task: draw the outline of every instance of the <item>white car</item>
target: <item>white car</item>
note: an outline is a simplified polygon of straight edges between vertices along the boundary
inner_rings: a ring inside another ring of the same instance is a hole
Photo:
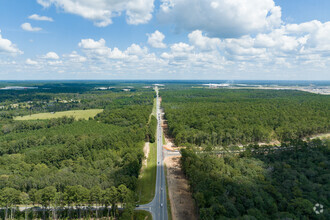
[[[163,203],[161,203],[161,207],[163,207]]]

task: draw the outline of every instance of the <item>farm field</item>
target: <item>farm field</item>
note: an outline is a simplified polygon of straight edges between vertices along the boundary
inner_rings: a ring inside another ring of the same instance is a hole
[[[50,113],[52,112],[46,113],[41,113],[23,116],[18,116],[13,119],[16,120],[41,120],[65,117],[73,117],[77,120],[80,119],[84,119],[88,120],[90,117],[93,118],[99,113],[103,112],[103,109],[89,109],[87,110],[77,110],[65,111]]]

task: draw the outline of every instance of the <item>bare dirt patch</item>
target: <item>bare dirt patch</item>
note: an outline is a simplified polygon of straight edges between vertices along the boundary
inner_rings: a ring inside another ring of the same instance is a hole
[[[164,138],[165,142],[164,145],[165,149],[172,151],[178,151],[183,147],[177,147],[174,143],[174,139],[167,134],[169,134],[168,129],[168,127],[167,120],[162,119],[161,123],[163,131]]]
[[[143,161],[143,165],[141,171],[141,173],[143,173],[143,169],[146,167],[147,167],[148,158],[150,150],[150,143],[148,142],[146,142],[144,147],[143,150],[145,157]]]
[[[193,220],[198,219],[197,217],[195,203],[192,197],[188,183],[183,173],[181,168],[180,161],[181,156],[173,156],[171,157],[167,157],[164,161],[166,165],[167,173],[167,179],[169,196],[171,204],[172,220],[179,220],[186,219]]]
[[[310,137],[310,139],[314,139],[318,138],[323,139],[329,139],[330,137],[330,133],[327,133],[323,134],[318,134]],[[305,139],[307,139],[306,137]]]

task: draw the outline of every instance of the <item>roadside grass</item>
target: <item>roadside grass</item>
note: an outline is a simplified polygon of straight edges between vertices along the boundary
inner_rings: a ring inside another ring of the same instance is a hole
[[[156,99],[155,97],[152,111],[152,115],[156,117],[157,115],[156,116],[157,112],[157,107],[156,109],[157,106]]]
[[[152,220],[152,216],[151,213],[143,210],[139,210],[134,212],[134,218],[132,219],[137,220]]]
[[[155,190],[157,165],[157,143],[150,143],[149,147],[150,147],[149,155],[147,161],[147,167],[143,167],[142,169],[143,171],[140,175],[138,181],[137,187],[138,201],[139,204],[145,204],[151,202],[155,194]]]
[[[64,116],[71,117],[71,116],[75,118],[76,120],[80,119],[84,119],[88,120],[90,116],[91,117],[94,117],[99,113],[103,112],[103,109],[90,109],[86,110],[74,110],[66,111],[51,113],[41,113],[23,116],[18,116],[13,119],[16,120],[29,120],[48,119],[64,117]]]
[[[166,164],[164,164],[165,174],[166,182],[165,180],[166,185],[166,189],[167,203],[168,219],[171,220],[172,220],[171,206],[171,202],[169,197],[169,193],[167,179],[167,168]]]
[[[157,170],[157,143],[155,140],[155,143],[150,143],[149,148],[149,153],[147,161],[147,166],[143,165],[141,169],[142,171],[139,176],[137,184],[137,190],[136,190],[138,201],[136,201],[140,204],[145,204],[151,202],[154,197],[155,193],[155,189]],[[152,112],[149,118],[149,123],[151,119],[152,115],[156,117],[157,117],[156,112],[156,99],[155,97]]]
[[[165,134],[162,128],[162,133],[163,131],[162,136],[163,145],[164,145],[168,144],[166,143]]]
[[[156,103],[156,99],[155,97],[153,104],[153,106],[151,114],[150,113],[148,123],[150,123],[152,115],[153,116],[156,118],[157,118],[157,108],[155,107],[157,107]]]
[[[157,108],[156,101],[156,97],[154,100],[152,111],[150,115],[149,114],[149,118],[148,123],[150,123],[151,118],[153,115],[156,119],[157,117],[157,111],[156,106]]]

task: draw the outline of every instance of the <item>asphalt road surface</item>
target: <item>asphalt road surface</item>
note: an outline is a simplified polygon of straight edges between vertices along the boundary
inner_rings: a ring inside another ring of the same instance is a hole
[[[155,196],[151,202],[147,204],[138,206],[140,207],[135,208],[138,210],[145,210],[151,212],[153,220],[168,220],[167,206],[166,183],[164,167],[164,158],[163,141],[162,135],[161,118],[160,103],[158,93],[158,87],[154,87],[157,95],[156,101],[157,105],[157,170]]]

